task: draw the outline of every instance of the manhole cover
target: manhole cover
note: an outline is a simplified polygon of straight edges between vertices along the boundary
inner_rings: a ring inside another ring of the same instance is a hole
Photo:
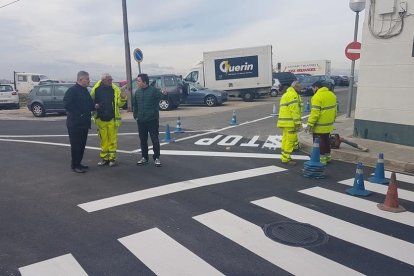
[[[329,235],[322,230],[316,227],[309,224],[296,222],[276,222],[274,223],[266,224],[263,228],[266,236],[273,240],[283,244],[291,246],[304,247],[311,247],[320,245],[326,243],[328,240]]]

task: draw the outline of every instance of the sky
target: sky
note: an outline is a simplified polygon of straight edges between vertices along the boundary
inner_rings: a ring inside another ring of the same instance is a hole
[[[326,59],[331,60],[332,74],[349,74],[351,63],[345,56],[344,51],[347,44],[353,40],[355,14],[349,7],[349,0],[259,0],[255,1],[249,0],[127,0],[128,22],[132,73],[135,77],[138,72],[138,66],[132,56],[132,51],[136,48],[141,49],[144,57],[141,66],[141,72],[151,74],[173,73],[185,75],[196,63],[202,60],[203,52],[266,45],[272,45],[273,53],[273,64],[288,62]],[[117,80],[126,79],[126,70],[122,4],[122,0],[21,0],[9,5],[13,0],[0,0],[0,12],[0,32],[1,36],[0,57],[0,79],[13,79],[13,71],[39,73],[46,74],[49,78],[69,81],[76,79],[76,73],[80,70],[88,71],[93,79],[99,79],[103,73],[108,72]],[[364,11],[360,15],[358,39],[361,37],[361,28],[364,18]]]

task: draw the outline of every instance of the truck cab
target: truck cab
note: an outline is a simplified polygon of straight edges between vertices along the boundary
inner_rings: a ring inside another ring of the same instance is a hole
[[[28,93],[32,90],[34,86],[40,84],[38,83],[42,80],[50,79],[48,77],[42,74],[34,73],[18,72],[14,72],[14,86],[16,90],[20,93]]]

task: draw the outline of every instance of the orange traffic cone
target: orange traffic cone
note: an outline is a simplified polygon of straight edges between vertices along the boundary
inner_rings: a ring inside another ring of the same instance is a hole
[[[406,211],[404,207],[400,206],[398,202],[398,193],[397,189],[398,187],[396,181],[396,176],[394,172],[391,175],[390,183],[389,184],[388,189],[384,203],[377,204],[377,207],[382,210],[395,213],[402,212]]]

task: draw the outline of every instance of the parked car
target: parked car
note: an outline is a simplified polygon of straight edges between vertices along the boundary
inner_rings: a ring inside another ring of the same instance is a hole
[[[311,87],[314,82],[320,81],[330,89],[328,90],[334,91],[335,83],[333,79],[326,75],[312,75],[314,76],[309,76],[304,78],[301,82],[302,88],[301,94],[306,95],[313,95],[312,87]]]
[[[223,104],[224,102],[228,100],[228,96],[227,92],[223,91],[215,90],[208,89],[194,83],[185,83],[186,88],[181,101],[182,104],[202,105],[206,105],[211,107]]]
[[[162,91],[166,91],[168,95],[163,95],[159,103],[160,110],[164,111],[173,109],[177,108],[180,104],[181,99],[183,95],[183,87],[184,85],[181,76],[176,75],[172,74],[165,74],[159,75],[149,76],[149,84],[158,88]],[[132,81],[132,94],[133,96],[138,87],[137,86],[136,77]],[[126,84],[121,88],[125,89]]]
[[[59,83],[60,81],[58,80],[48,79],[44,79],[39,81],[38,85],[42,85],[54,83]]]
[[[13,108],[18,109],[20,108],[20,104],[19,97],[18,93],[11,84],[0,84],[0,108],[8,108],[12,107]]]
[[[281,85],[278,79],[274,78],[273,80],[273,84],[270,91],[270,95],[271,97],[275,97],[278,96],[280,88],[280,84]]]
[[[309,76],[311,76],[311,74],[303,73],[298,73],[300,74],[295,74],[296,77],[299,82],[300,82],[305,78]]]
[[[335,82],[335,86],[349,86],[349,78],[347,76],[341,75],[334,75],[336,76],[331,76],[331,77],[334,81]]]
[[[32,112],[35,117],[41,117],[48,113],[56,113],[65,114],[66,112],[63,101],[64,96],[66,92],[75,83],[50,83],[52,84],[41,85],[35,86],[31,91],[28,96],[28,101],[27,105],[29,110]]]
[[[291,85],[293,81],[297,80],[296,76],[293,73],[289,72],[281,72],[275,73],[275,71],[273,74],[273,78],[278,80],[280,84],[279,91],[283,93]]]

